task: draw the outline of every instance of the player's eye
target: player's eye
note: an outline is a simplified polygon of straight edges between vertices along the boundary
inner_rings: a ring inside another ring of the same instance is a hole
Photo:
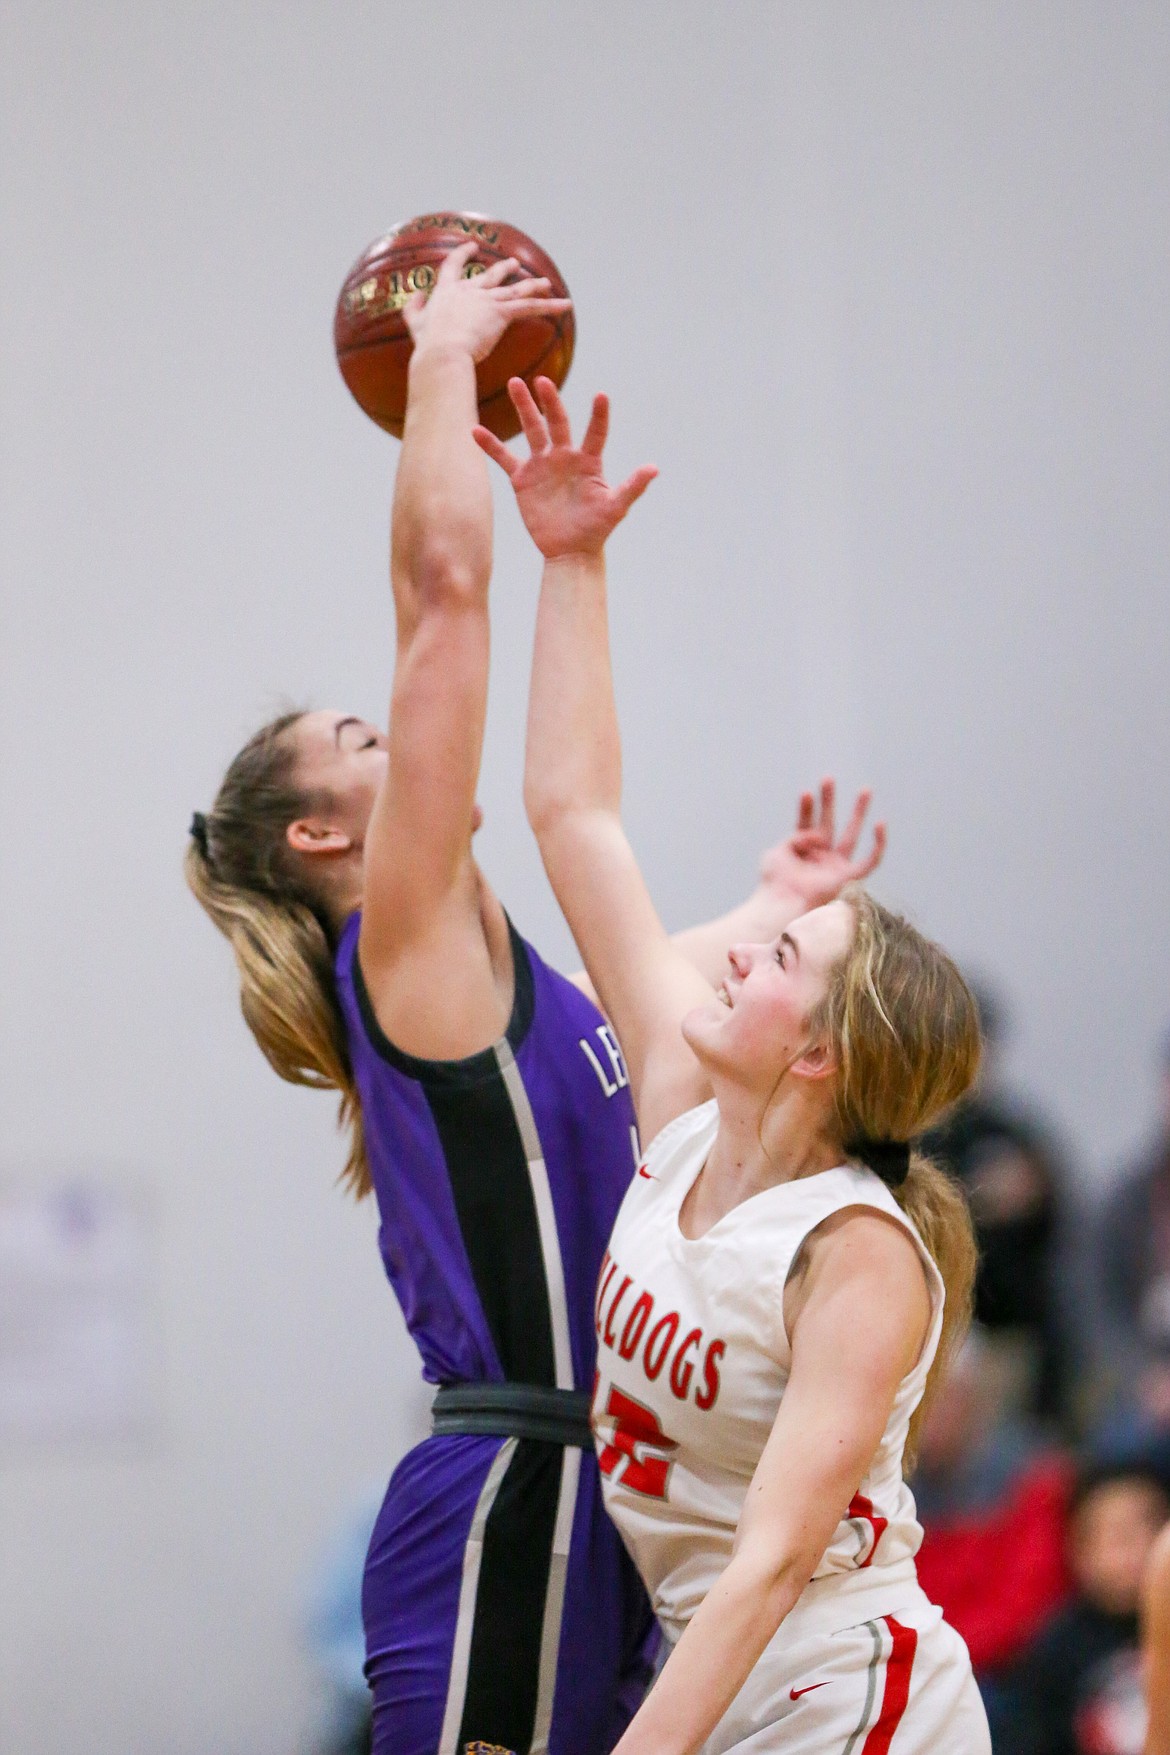
[[[363,751],[377,746],[377,738],[376,734],[371,736],[359,746],[359,750]]]
[[[783,947],[778,945],[775,954],[776,959],[782,969],[786,967]]]

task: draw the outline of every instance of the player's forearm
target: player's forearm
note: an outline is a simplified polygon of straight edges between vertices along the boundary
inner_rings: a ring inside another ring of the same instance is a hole
[[[571,813],[583,811],[620,811],[621,752],[610,661],[604,556],[557,557],[545,563],[538,609],[529,705],[524,794],[529,820],[542,844],[562,826]]]
[[[492,503],[485,459],[470,435],[477,419],[475,364],[467,350],[425,340],[411,357],[408,408],[393,501],[391,571],[401,612],[424,607],[428,593],[456,589],[482,593],[490,578],[492,543]]]
[[[758,1558],[742,1553],[733,1558],[696,1613],[649,1695],[614,1751],[614,1755],[695,1755],[728,1709],[808,1579],[796,1566],[760,1564]]]

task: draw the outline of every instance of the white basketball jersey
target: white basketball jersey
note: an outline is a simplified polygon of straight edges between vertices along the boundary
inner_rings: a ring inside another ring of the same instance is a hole
[[[745,1494],[776,1418],[792,1360],[782,1312],[785,1284],[803,1240],[828,1216],[846,1207],[872,1207],[892,1217],[908,1231],[922,1254],[931,1290],[933,1321],[921,1358],[901,1384],[877,1453],[815,1571],[814,1581],[866,1574],[857,1584],[913,1579],[913,1557],[923,1539],[912,1496],[902,1477],[903,1445],[940,1338],[944,1292],[939,1272],[890,1191],[871,1170],[845,1166],[772,1187],[740,1203],[697,1240],[686,1239],[678,1224],[679,1208],[708,1156],[718,1128],[718,1108],[713,1101],[678,1117],[655,1138],[624,1199],[601,1271],[595,1311],[599,1345],[592,1417],[607,1505],[644,1579],[668,1637],[676,1640],[728,1561]],[[806,1594],[824,1595],[816,1581]]]

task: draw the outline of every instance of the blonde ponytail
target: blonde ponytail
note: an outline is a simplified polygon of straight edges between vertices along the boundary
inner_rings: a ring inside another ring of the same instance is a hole
[[[882,907],[862,889],[850,887],[842,895],[854,914],[855,930],[850,949],[831,974],[828,991],[810,1022],[813,1032],[831,1042],[839,1067],[836,1094],[836,1124],[848,1151],[852,1142],[907,1142],[934,1124],[971,1086],[979,1069],[980,1033],[976,1001],[953,960],[903,918]],[[911,1467],[922,1420],[945,1369],[970,1324],[977,1253],[970,1215],[962,1190],[924,1155],[911,1150],[909,1171],[902,1182],[891,1181],[891,1190],[941,1273],[946,1295],[941,1339],[921,1402],[912,1419],[905,1461]]]
[[[301,714],[287,712],[255,734],[227,771],[210,817],[196,817],[184,863],[185,877],[193,894],[232,946],[238,968],[243,1017],[270,1065],[286,1081],[340,1092],[339,1125],[349,1130],[349,1153],[339,1179],[360,1199],[372,1188],[361,1111],[336,989],[331,936],[317,901],[307,890],[284,834],[288,824],[310,804],[294,782],[294,753],[286,734]]]
[[[906,1470],[913,1468],[922,1421],[948,1366],[970,1327],[978,1253],[968,1206],[961,1188],[928,1157],[913,1151],[909,1174],[903,1184],[891,1191],[916,1230],[942,1277],[946,1294],[939,1345],[927,1376],[923,1397],[911,1419],[904,1460]]]

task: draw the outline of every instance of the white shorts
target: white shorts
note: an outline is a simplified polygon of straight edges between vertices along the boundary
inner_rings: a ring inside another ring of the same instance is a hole
[[[881,1755],[991,1755],[987,1721],[963,1639],[943,1620],[941,1611],[917,1591],[917,1601],[836,1632],[803,1634],[787,1641],[783,1625],[704,1748],[702,1755]]]

